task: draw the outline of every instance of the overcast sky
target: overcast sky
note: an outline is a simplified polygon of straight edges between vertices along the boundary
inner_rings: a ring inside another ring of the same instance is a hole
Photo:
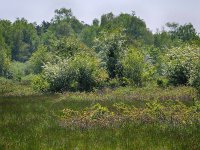
[[[43,20],[50,21],[54,14],[54,10],[63,7],[72,9],[73,13],[77,18],[86,23],[90,24],[94,18],[100,18],[101,15],[107,13],[112,12],[116,15],[122,12],[130,13],[135,10],[137,16],[138,16],[146,22],[148,28],[152,30],[152,31],[156,31],[156,28],[162,29],[160,28],[165,25],[166,22],[177,22],[183,24],[191,22],[199,33],[200,31],[200,0],[0,0],[0,19],[6,19],[14,21],[17,17],[21,18],[22,17],[26,18],[28,21],[33,22],[41,23]]]

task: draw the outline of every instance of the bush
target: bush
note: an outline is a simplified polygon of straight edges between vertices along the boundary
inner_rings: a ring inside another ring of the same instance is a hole
[[[45,78],[40,75],[36,75],[34,76],[33,76],[31,80],[31,84],[33,88],[35,91],[39,91],[46,92],[47,91],[49,87],[49,83],[44,79]]]
[[[23,63],[15,61],[11,63],[9,70],[9,78],[13,79],[17,81],[21,81],[22,77],[24,77],[26,75],[27,69],[27,64],[25,63]]]
[[[32,74],[28,74],[30,75],[27,75],[21,78],[21,84],[26,85],[31,85],[32,81],[36,76],[37,75]]]
[[[6,49],[2,49],[1,46],[3,45],[0,45],[0,75],[2,76],[6,76],[8,72],[9,67],[11,62],[11,60],[8,55],[7,53],[8,53]]]
[[[15,81],[1,77],[0,78],[0,96],[15,96],[30,95],[36,94],[31,87],[26,85],[20,84],[20,82]]]
[[[160,125],[163,127],[171,126],[175,127],[198,126],[200,122],[200,102],[195,102],[190,106],[188,106],[183,103],[179,101],[167,100],[163,102],[160,102],[156,100],[150,100],[152,101],[146,102],[144,106],[137,106],[130,104],[126,104],[121,102],[119,103],[114,103],[111,108],[109,108],[102,106],[98,103],[90,107],[83,110],[77,111],[72,110],[68,108],[64,108],[62,115],[60,116],[60,120],[64,125],[73,129],[76,128],[87,128],[87,129],[95,127],[112,127],[114,126],[119,127],[125,125],[126,123],[137,124],[141,125],[144,124]]]
[[[200,64],[199,62],[196,66],[196,68],[191,71],[190,84],[197,89],[199,95],[200,97]]]
[[[0,77],[0,95],[4,95],[4,94],[12,92],[13,90],[14,89],[10,88],[14,86],[14,83],[10,80],[6,79],[2,77]]]
[[[189,81],[192,76],[194,76],[194,71],[199,63],[200,63],[200,48],[196,46],[192,45],[185,45],[187,46],[179,47],[175,47],[169,50],[166,56],[166,61],[165,59],[166,65],[166,69],[167,75],[169,79],[169,83],[176,86],[181,85],[185,85],[189,84]]]
[[[127,42],[126,37],[123,33],[122,35],[121,28],[119,31],[117,30],[110,33],[105,32],[101,32],[99,36],[94,40],[94,44],[93,48],[95,49],[102,61],[102,65],[106,68],[110,78],[114,78],[119,76],[119,63],[121,55],[122,55],[127,48]]]
[[[143,56],[138,50],[134,49],[130,49],[127,51],[126,52],[124,56],[121,60],[122,65],[123,69],[123,76],[129,79],[130,79],[131,83],[134,85],[141,86],[142,84],[142,77],[144,65],[144,58]]]
[[[68,59],[62,59],[58,57],[57,56],[57,61],[54,63],[49,63],[45,64],[44,69],[44,76],[45,78],[48,82],[50,86],[49,85],[49,90],[52,91],[74,91],[91,91],[94,87],[98,87],[101,86],[108,76],[106,71],[100,67],[100,62],[95,55],[91,54],[84,53],[80,53],[76,55],[75,56]]]
[[[41,73],[43,68],[42,67],[46,61],[47,62],[49,60],[51,60],[51,54],[52,53],[48,52],[47,47],[43,46],[39,46],[37,50],[34,52],[29,60],[29,63],[31,71],[36,74]]]
[[[169,83],[176,86],[181,85],[187,85],[189,80],[190,72],[188,68],[183,65],[180,64],[180,65],[177,64],[173,69],[173,71],[172,69],[169,75],[168,74],[169,79]]]
[[[157,80],[157,84],[159,87],[163,87],[163,88],[168,86],[168,80],[164,78],[158,78]]]
[[[112,78],[114,79],[110,79],[108,85],[109,86],[112,88],[115,88],[120,86],[120,83],[118,78]]]
[[[126,77],[122,77],[120,78],[114,78],[109,80],[108,85],[108,86],[112,88],[116,88],[121,86],[125,87],[123,86],[127,86],[131,84],[129,79],[125,78]]]

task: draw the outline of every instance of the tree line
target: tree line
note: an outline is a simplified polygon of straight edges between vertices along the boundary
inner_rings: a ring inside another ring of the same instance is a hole
[[[159,30],[153,34],[146,26],[145,22],[141,19],[132,11],[132,14],[122,13],[116,17],[113,13],[103,14],[100,19],[94,19],[91,25],[86,24],[75,17],[70,9],[62,8],[56,10],[53,18],[49,22],[44,21],[39,25],[35,23],[29,23],[25,18],[17,19],[13,22],[6,20],[0,20],[0,76],[11,80],[25,83],[33,86],[35,90],[56,92],[69,91],[90,91],[96,88],[126,86],[145,86],[149,84],[156,84],[163,87],[171,85],[175,86],[184,85],[188,85],[193,86],[200,90],[200,39],[199,35],[191,23],[180,25],[176,23],[166,23],[165,29]]]

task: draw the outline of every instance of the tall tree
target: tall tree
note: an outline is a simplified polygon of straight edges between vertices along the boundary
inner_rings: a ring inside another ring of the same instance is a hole
[[[12,28],[12,32],[11,30],[12,35],[11,40],[12,38],[12,59],[18,61],[24,62],[28,60],[34,50],[36,49],[38,40],[37,32],[34,25],[30,23],[28,23],[23,17],[22,19],[18,19],[13,23]]]

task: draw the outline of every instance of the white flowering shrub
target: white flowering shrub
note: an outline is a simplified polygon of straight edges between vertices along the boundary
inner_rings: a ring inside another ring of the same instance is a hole
[[[171,49],[169,49],[168,54],[167,52],[165,60],[166,64],[166,72],[169,79],[169,82],[174,85],[186,85],[192,83],[193,81],[196,77],[198,73],[197,64],[199,64],[200,62],[200,48],[194,45],[185,45],[182,47],[175,47]]]
[[[99,37],[94,40],[94,44],[93,48],[95,49],[98,54],[99,58],[101,58],[101,65],[105,68],[107,69],[110,78],[114,78],[120,75],[119,67],[120,67],[119,61],[121,56],[127,48],[127,43],[126,36],[119,31],[114,31],[116,32],[107,33],[109,32],[101,32]]]
[[[95,87],[100,86],[108,77],[107,72],[103,69],[100,66],[100,62],[95,55],[86,53],[80,53],[75,55],[75,56],[68,59],[62,59],[58,57],[56,58],[56,62],[52,63],[46,63],[44,67],[44,76],[47,81],[48,81],[49,85],[49,90],[54,92],[59,91],[90,91]]]

